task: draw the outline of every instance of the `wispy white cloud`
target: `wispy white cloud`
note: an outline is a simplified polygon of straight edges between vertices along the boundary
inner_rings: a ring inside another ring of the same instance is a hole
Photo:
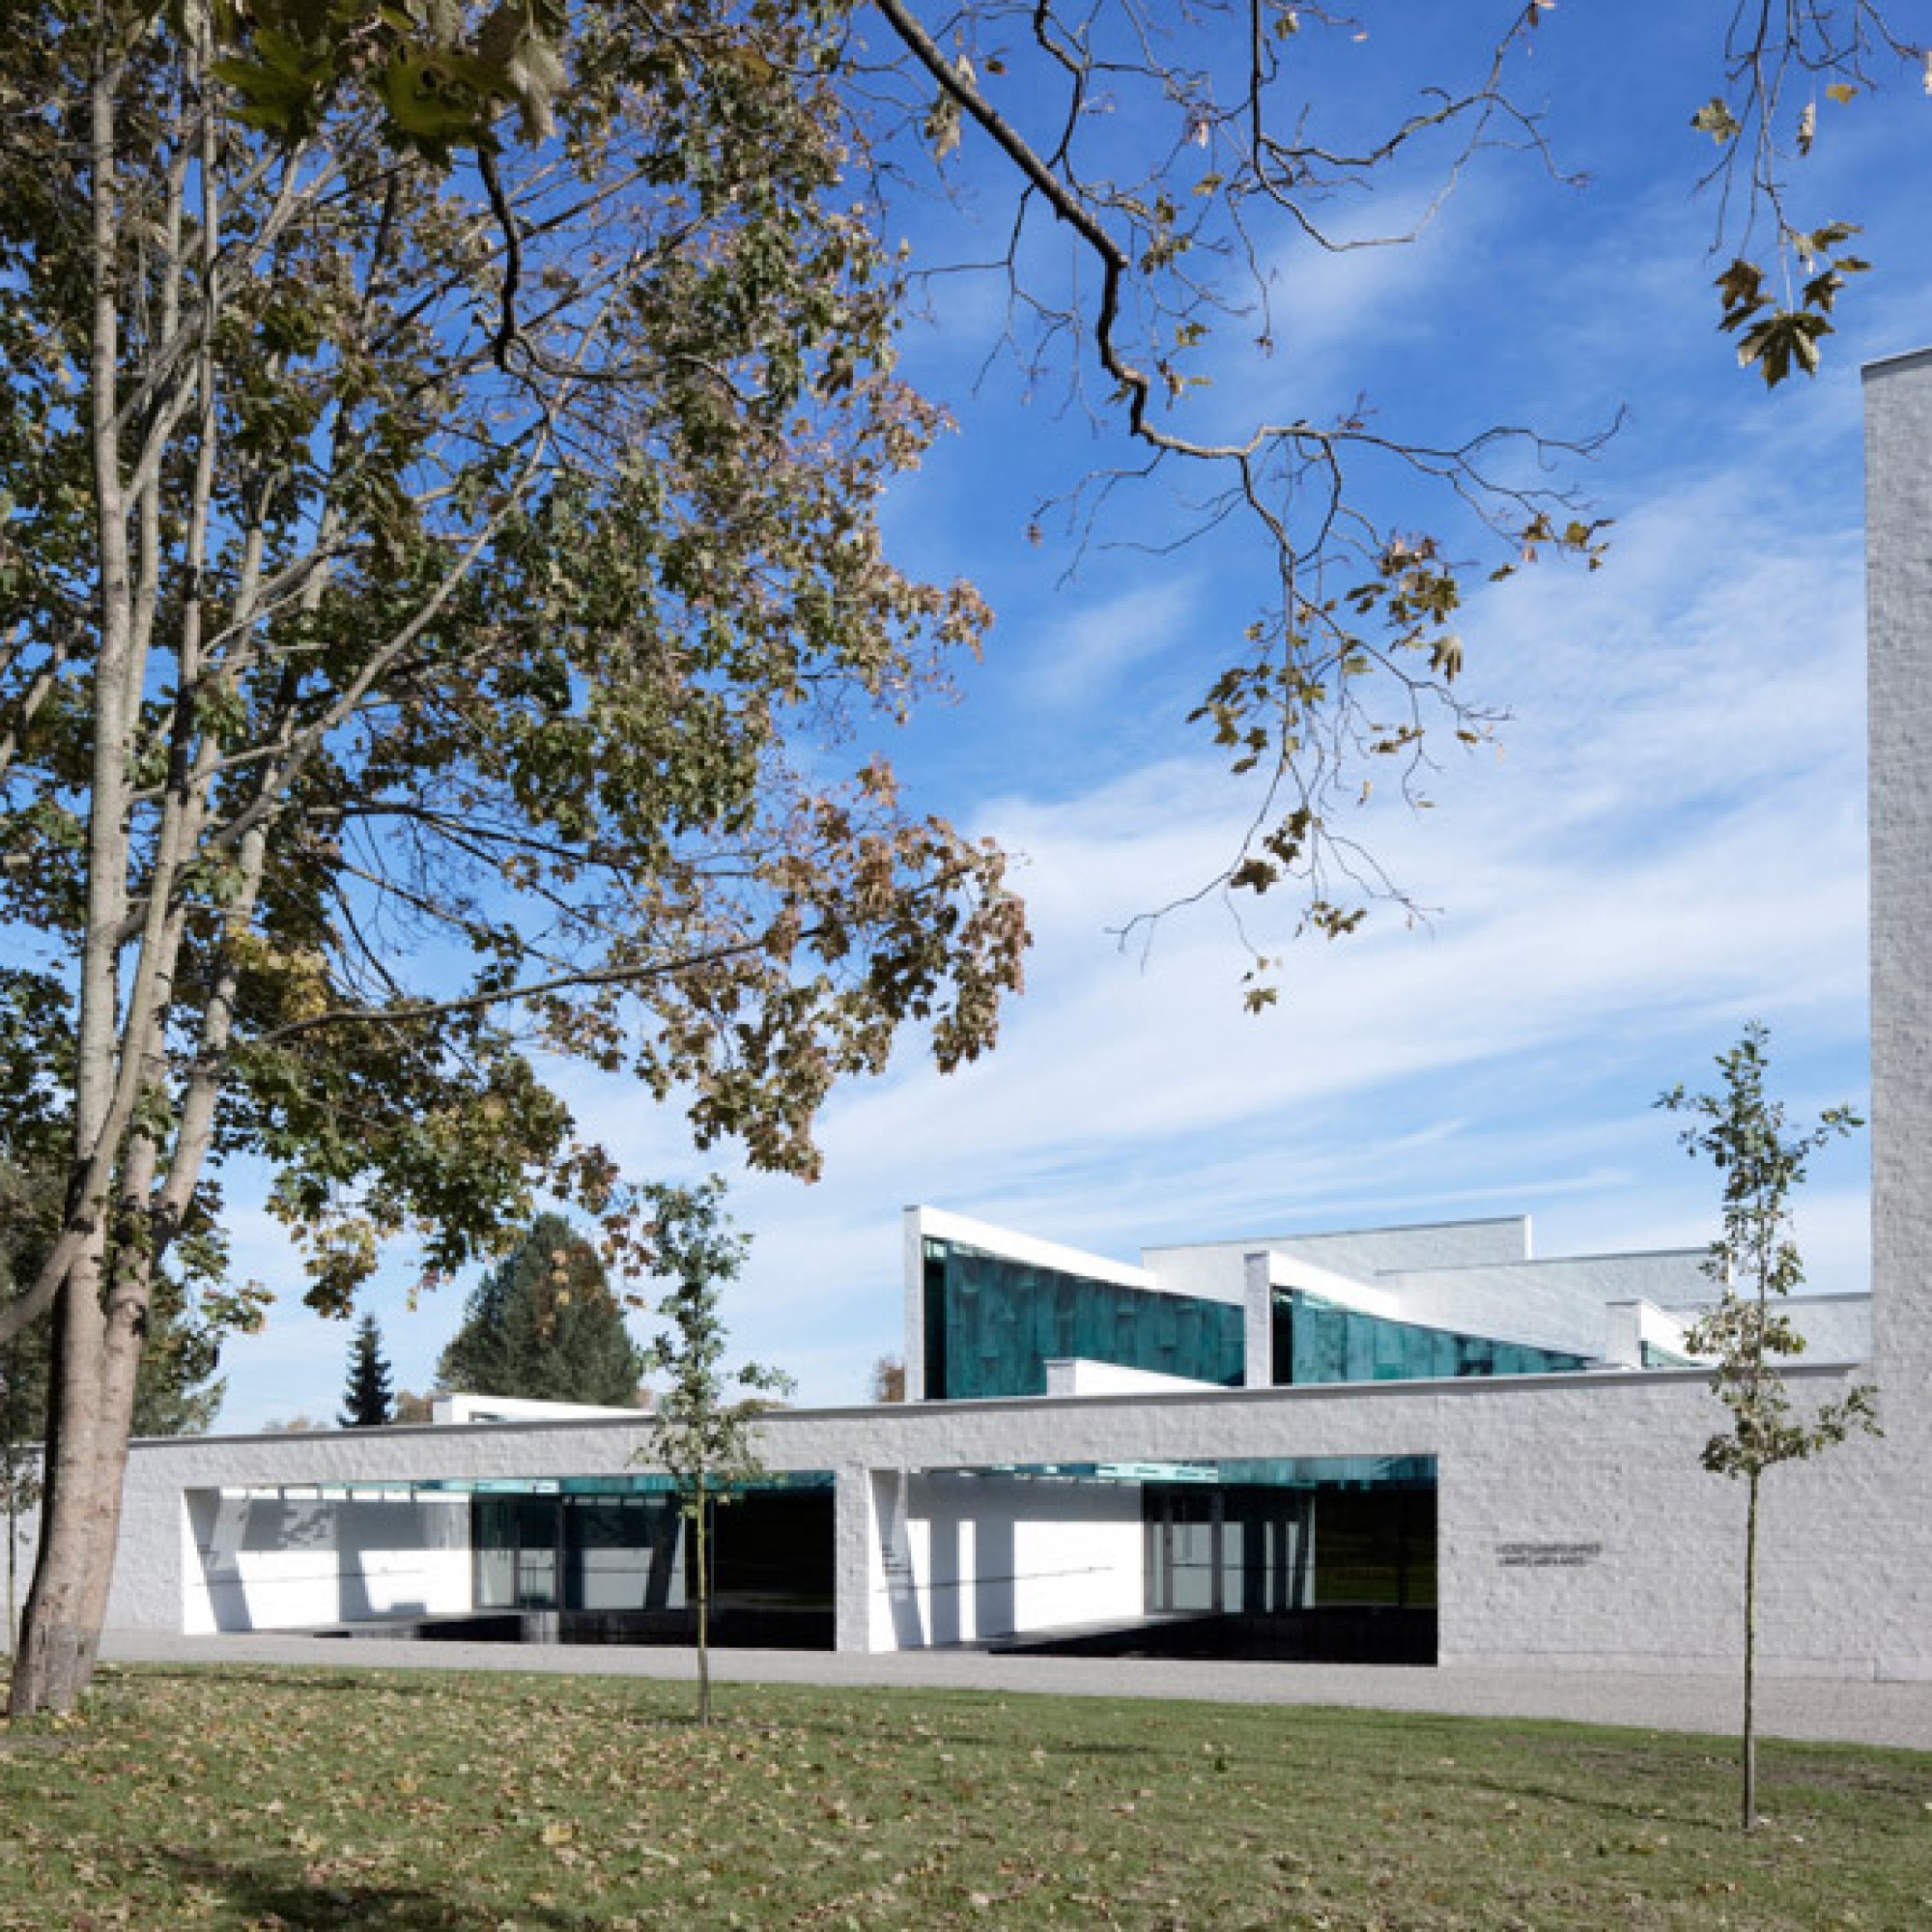
[[[1592,428],[1629,396],[1632,420],[1584,481],[1617,524],[1608,565],[1594,577],[1542,565],[1466,611],[1471,696],[1511,711],[1500,753],[1454,758],[1432,780],[1438,810],[1413,816],[1378,797],[1360,821],[1376,854],[1435,916],[1416,931],[1388,917],[1345,945],[1292,950],[1279,1009],[1256,1020],[1238,1010],[1239,946],[1216,898],[1164,923],[1146,952],[1119,949],[1108,929],[1213,877],[1244,827],[1245,807],[1213,758],[1163,724],[1176,689],[1195,691],[1250,613],[1211,543],[1167,560],[1102,549],[1107,534],[1145,537],[1137,509],[1102,530],[1076,590],[1049,600],[1043,582],[1065,565],[1022,539],[1037,496],[1120,452],[1071,414],[981,408],[893,514],[933,571],[987,574],[1006,605],[970,704],[927,725],[952,795],[934,802],[1019,851],[1037,936],[1029,987],[990,1060],[942,1081],[908,1047],[883,1080],[840,1092],[825,1114],[826,1179],[815,1186],[738,1175],[735,1212],[758,1238],[730,1315],[745,1350],[792,1369],[807,1400],[850,1401],[899,1332],[899,1206],[928,1199],[1126,1257],[1145,1240],[1531,1209],[1543,1251],[1699,1243],[1711,1234],[1713,1188],[1649,1104],[1671,1080],[1696,1081],[1747,1014],[1770,1021],[1786,1090],[1801,1111],[1858,1095],[1864,1085],[1863,679],[1856,355],[1913,346],[1926,288],[1918,210],[1876,207],[1871,248],[1884,272],[1854,292],[1836,359],[1819,383],[1765,399],[1730,367],[1707,290],[1708,211],[1653,175],[1601,205],[1526,187],[1520,174],[1486,180],[1415,247],[1298,260],[1276,279],[1278,354],[1256,374],[1231,325],[1203,358],[1218,381],[1191,409],[1208,424],[1273,409],[1269,383],[1309,415],[1365,387],[1437,423],[1524,418]],[[236,1359],[237,1413],[334,1406],[347,1331],[283,1319]],[[1860,1286],[1868,1239],[1860,1149],[1822,1159],[1801,1217],[1815,1286]],[[634,1090],[572,1074],[571,1101],[637,1175],[703,1173],[673,1110],[641,1106]],[[380,1295],[401,1380],[420,1384],[461,1309],[458,1290],[407,1316],[398,1274]],[[1384,200],[1360,217],[1384,232],[1406,227],[1421,204]],[[961,399],[979,363],[943,342],[947,387]]]
[[[1741,471],[1704,469],[1627,520],[1612,563],[1597,577],[1541,575],[1473,614],[1495,683],[1516,701],[1503,756],[1481,753],[1441,773],[1439,810],[1372,810],[1365,836],[1438,916],[1414,931],[1390,916],[1345,944],[1293,949],[1280,1009],[1257,1020],[1238,1009],[1240,952],[1214,899],[1161,925],[1144,955],[1108,937],[1125,916],[1207,880],[1230,855],[1244,810],[1211,757],[1170,756],[1080,790],[1010,785],[980,808],[980,824],[1024,855],[1037,945],[1028,996],[1012,1009],[994,1056],[946,1080],[906,1050],[884,1080],[838,1094],[825,1116],[826,1179],[817,1185],[738,1175],[735,1213],[758,1237],[730,1312],[743,1350],[791,1369],[807,1401],[858,1400],[872,1359],[898,1345],[900,1206],[929,1199],[1124,1257],[1145,1241],[1404,1218],[1534,1211],[1543,1248],[1696,1244],[1710,1236],[1711,1182],[1683,1158],[1650,1100],[1671,1079],[1694,1080],[1747,1014],[1772,1021],[1819,1104],[1858,1092],[1864,995],[1861,590],[1856,541]],[[299,1317],[236,1353],[237,1384],[310,1389],[253,1403],[282,1412],[335,1401],[347,1331]],[[641,1107],[626,1087],[570,1074],[579,1116],[639,1175],[703,1172],[672,1110]],[[1094,606],[1074,639],[1065,696],[1124,677],[1142,637],[1157,639],[1186,608],[1181,590],[1151,612]],[[1865,1242],[1856,1152],[1806,1206],[1816,1284],[1857,1285]],[[400,1380],[420,1386],[461,1308],[456,1291],[408,1316],[395,1287],[384,1303]],[[241,1244],[273,1265],[280,1232],[263,1226]]]
[[[1183,631],[1199,592],[1186,575],[1171,575],[1152,585],[1103,598],[1098,604],[1071,605],[1065,624],[1035,624],[1020,642],[1009,673],[1017,676],[1017,702],[1093,717],[1122,696],[1121,687],[1152,659],[1171,649]]]

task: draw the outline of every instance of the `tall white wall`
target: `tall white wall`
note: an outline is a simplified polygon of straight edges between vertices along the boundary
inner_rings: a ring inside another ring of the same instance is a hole
[[[1440,1641],[1445,1663],[1534,1658],[1552,1664],[1728,1670],[1738,1652],[1742,1491],[1701,1470],[1697,1451],[1723,1418],[1700,1374],[1607,1372],[1580,1376],[866,1407],[775,1413],[760,1426],[765,1455],[775,1468],[834,1470],[839,1482],[836,1515],[841,1648],[885,1649],[929,1641],[933,1566],[930,1485],[942,1471],[999,1466],[1300,1456],[1435,1456],[1438,1464]],[[1771,1477],[1761,1634],[1769,1669],[1877,1676],[1932,1676],[1932,1627],[1921,1468],[1888,1435]],[[144,1444],[134,1452],[109,1626],[180,1629],[191,1579],[185,1492],[225,1487],[428,1477],[552,1476],[623,1472],[643,1437],[637,1423],[613,1422],[350,1432]],[[1116,1563],[1064,1561],[1068,1520],[1053,1516],[1053,1484],[1017,1484],[1013,1506],[1043,1530],[1039,1546],[1015,1544],[1015,1612],[1052,1622],[1110,1615],[1138,1587],[1139,1556],[1131,1488],[1117,1491]],[[1800,1367],[1792,1378],[1802,1401],[1842,1393],[1851,1372]]]
[[[1932,1381],[1932,350],[1876,363],[1865,370],[1872,990],[1872,1123],[1875,1356],[1889,1428],[1923,1445],[1932,1434],[1924,1392]]]
[[[472,1607],[469,1498],[462,1496],[333,1497],[196,1491],[185,1494],[182,1629],[191,1632],[294,1629],[392,1616],[460,1612]]]
[[[943,1471],[912,1476],[903,1502],[902,1570],[868,1582],[874,1596],[898,1594],[901,1618],[910,1605],[923,1645],[970,1641],[1087,1622],[1136,1618],[1145,1610],[1144,1542],[1139,1486],[1078,1480],[1026,1480],[1011,1476]]]
[[[1926,1509],[1928,1468],[1932,1463],[1932,350],[1875,363],[1865,371],[1872,1018],[1873,1364],[1887,1437],[1887,1484],[1874,1583],[1923,1630],[1932,1629],[1932,1510]]]
[[[1243,1292],[1245,1257],[1266,1249],[1303,1264],[1360,1282],[1372,1282],[1382,1272],[1520,1262],[1530,1257],[1530,1232],[1527,1217],[1513,1217],[1295,1236],[1264,1236],[1144,1248],[1143,1263],[1170,1290],[1215,1299],[1239,1300]]]
[[[1665,1305],[1698,1290],[1700,1250],[1592,1257],[1562,1258],[1502,1265],[1475,1265],[1424,1273],[1387,1275],[1380,1280],[1397,1297],[1401,1319],[1433,1327],[1478,1334],[1595,1356],[1606,1351],[1606,1303],[1640,1297]]]

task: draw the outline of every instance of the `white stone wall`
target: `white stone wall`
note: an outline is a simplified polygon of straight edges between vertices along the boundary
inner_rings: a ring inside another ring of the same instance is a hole
[[[31,1583],[39,1522],[38,1510],[24,1510],[15,1515],[11,1526],[14,1595],[14,1612],[16,1620],[23,1609],[26,1596]],[[0,1593],[6,1589],[4,1568],[0,1568]],[[6,1521],[0,1518],[0,1536],[8,1533]],[[0,1620],[4,1620],[4,1595],[0,1595]],[[0,1566],[4,1566],[7,1552],[0,1550]],[[7,1648],[13,1649],[13,1636],[10,1633]]]
[[[913,1475],[903,1489],[903,1573],[870,1581],[875,1596],[899,1591],[901,1617],[909,1605],[923,1645],[965,1642],[1087,1622],[1138,1617],[1145,1609],[1144,1546],[1139,1486],[1087,1481],[1031,1481],[989,1473],[942,1472]],[[892,1647],[917,1647],[900,1639]]]
[[[1530,1223],[1525,1215],[1455,1222],[1294,1236],[1274,1236],[1143,1249],[1143,1264],[1184,1292],[1234,1299],[1226,1288],[1211,1285],[1239,1279],[1239,1264],[1246,1254],[1267,1249],[1361,1281],[1388,1270],[1417,1270],[1521,1261],[1530,1258]]]
[[[1921,1469],[1932,1435],[1925,1391],[1932,1382],[1932,350],[1873,364],[1865,370],[1871,878],[1874,1347],[1889,1428],[1903,1443],[1916,1443]],[[1913,1500],[1923,1515],[1922,1488]]]
[[[1605,1340],[1602,1351],[1605,1364],[1634,1369],[1644,1366],[1644,1347],[1660,1348],[1675,1357],[1687,1357],[1690,1352],[1687,1343],[1688,1319],[1684,1314],[1661,1308],[1645,1299],[1611,1303],[1605,1307]]]
[[[1331,1455],[1434,1456],[1438,1460],[1440,1642],[1445,1662],[1532,1658],[1578,1665],[1724,1669],[1736,1653],[1743,1492],[1698,1466],[1698,1449],[1723,1417],[1700,1374],[1610,1372],[1583,1376],[933,1405],[780,1412],[762,1426],[773,1467],[836,1471],[840,1647],[877,1649],[926,1641],[933,1555],[914,1535],[936,1472],[1001,1465]],[[1770,1478],[1762,1635],[1768,1669],[1932,1675],[1932,1529],[1916,1466],[1902,1466],[1889,1438]],[[183,1492],[222,1486],[444,1476],[545,1476],[624,1471],[643,1434],[632,1422],[349,1432],[145,1444],[134,1452],[110,1625],[180,1628],[185,1600]],[[1127,1597],[1044,1584],[1022,1609],[1060,1621],[1104,1615]],[[1799,1368],[1792,1377],[1802,1401],[1843,1391],[1844,1371]],[[1129,1537],[1123,1521],[1115,1578],[1125,1589]]]
[[[1080,1357],[1045,1359],[1046,1394],[1050,1397],[1072,1397],[1137,1392],[1165,1392],[1214,1387],[1214,1383]]]
[[[1872,1297],[1866,1293],[1788,1297],[1781,1310],[1805,1344],[1805,1358],[1814,1362],[1869,1363],[1873,1350]]]
[[[1667,1304],[1698,1290],[1701,1250],[1554,1259],[1503,1265],[1474,1265],[1421,1274],[1393,1274],[1380,1279],[1395,1293],[1403,1320],[1431,1326],[1566,1350],[1592,1357],[1605,1354],[1608,1345],[1606,1304],[1637,1298]]]
[[[345,1496],[213,1490],[189,1492],[183,1496],[185,1535],[181,1629],[191,1632],[296,1629],[379,1618],[466,1611],[473,1607],[469,1500],[466,1496]]]

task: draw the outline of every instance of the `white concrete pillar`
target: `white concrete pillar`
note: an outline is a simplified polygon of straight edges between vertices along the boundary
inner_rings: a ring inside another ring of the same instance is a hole
[[[1932,1433],[1923,1392],[1932,1378],[1932,349],[1874,362],[1865,369],[1869,699],[1872,1005],[1872,1095],[1874,1358],[1888,1432]]]
[[[1244,1386],[1264,1389],[1272,1384],[1272,1301],[1271,1258],[1265,1251],[1243,1256],[1244,1287]]]

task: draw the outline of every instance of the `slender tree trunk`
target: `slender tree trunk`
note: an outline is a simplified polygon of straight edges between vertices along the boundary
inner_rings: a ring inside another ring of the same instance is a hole
[[[1755,1677],[1756,1592],[1759,1495],[1759,1473],[1754,1469],[1748,1474],[1745,1596],[1744,1691],[1742,1736],[1742,1827],[1747,1833],[1754,1829],[1757,1817],[1754,1708]]]
[[[697,1583],[697,1659],[699,1690],[698,1711],[700,1724],[708,1726],[712,1720],[708,1650],[710,1593],[709,1501],[706,1486],[700,1481],[695,1519]]]
[[[9,1698],[13,1714],[71,1710],[92,1674],[118,1522],[126,1442],[114,1453],[112,1419],[101,1413],[108,1324],[101,1296],[107,1242],[105,1202],[79,1179],[100,1180],[103,1153],[111,1163],[118,1090],[124,1085],[119,932],[127,908],[128,767],[139,676],[132,618],[132,585],[117,425],[120,272],[114,69],[106,22],[98,20],[91,91],[90,158],[95,286],[88,405],[99,565],[92,789],[87,850],[87,919],[79,967],[80,1019],[76,1048],[73,1188],[67,1206],[69,1232],[78,1236],[56,1298],[41,1538]]]
[[[4,1441],[0,1441],[0,1477],[4,1477],[6,1489],[7,1538],[7,1605],[4,1650],[11,1659],[18,1631],[18,1526],[30,1492],[26,1452],[21,1440],[18,1376],[18,1348],[6,1350],[5,1386]]]

